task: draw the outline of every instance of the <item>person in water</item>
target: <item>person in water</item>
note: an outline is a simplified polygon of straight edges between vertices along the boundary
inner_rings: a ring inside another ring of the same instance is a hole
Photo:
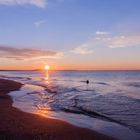
[[[87,80],[86,83],[89,84],[89,80]]]

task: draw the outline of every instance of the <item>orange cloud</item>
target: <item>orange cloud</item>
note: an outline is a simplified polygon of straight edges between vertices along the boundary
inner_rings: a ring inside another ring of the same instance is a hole
[[[1,58],[9,58],[19,60],[26,60],[39,59],[54,58],[59,58],[63,56],[63,54],[64,53],[50,50],[34,49],[28,48],[20,48],[10,47],[4,46],[0,46],[0,54]]]

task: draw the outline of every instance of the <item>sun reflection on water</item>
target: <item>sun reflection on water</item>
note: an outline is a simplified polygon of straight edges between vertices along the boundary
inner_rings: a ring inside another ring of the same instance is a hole
[[[47,84],[49,84],[50,83],[49,78],[49,72],[47,71],[46,70],[44,79]]]

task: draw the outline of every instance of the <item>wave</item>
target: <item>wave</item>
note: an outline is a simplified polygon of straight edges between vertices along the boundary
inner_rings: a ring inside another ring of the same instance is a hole
[[[34,106],[38,109],[42,109],[42,106],[44,109],[48,109],[48,105],[49,106],[51,110],[57,112],[62,111],[68,113],[73,113],[79,115],[77,114],[88,116],[92,118],[96,118],[110,122],[114,122],[125,126],[130,125],[130,127],[140,130],[140,124],[135,124],[134,119],[135,121],[134,117],[138,117],[139,117],[140,111],[138,111],[139,107],[140,107],[139,100],[135,100],[135,98],[126,98],[130,94],[125,94],[126,91],[124,90],[125,86],[131,87],[132,90],[133,88],[138,91],[138,89],[140,86],[140,82],[127,82],[123,83],[119,81],[121,86],[118,89],[118,86],[116,82],[113,86],[112,82],[104,82],[104,80],[100,79],[96,81],[92,81],[92,79],[91,78],[90,83],[88,86],[86,85],[84,79],[79,79],[81,78],[71,80],[71,77],[66,77],[63,79],[59,79],[59,77],[50,79],[53,80],[49,84],[45,82],[44,78],[40,77],[39,76],[34,78],[34,75],[24,75],[20,77],[19,75],[15,76],[9,76],[1,75],[0,77],[16,80],[25,84],[29,84],[42,87],[44,88],[43,94],[46,94],[40,96],[42,93],[34,91],[35,92],[27,92],[25,96],[21,97],[20,97],[16,100],[25,104],[23,98],[27,98],[29,103],[32,99],[34,103]],[[36,98],[30,98],[35,95],[40,95]],[[130,97],[134,97],[134,93],[132,92],[133,93]],[[129,122],[132,120],[134,122]],[[135,119],[138,120],[137,118]]]
[[[130,87],[140,88],[140,82],[132,82],[128,83],[123,84]]]

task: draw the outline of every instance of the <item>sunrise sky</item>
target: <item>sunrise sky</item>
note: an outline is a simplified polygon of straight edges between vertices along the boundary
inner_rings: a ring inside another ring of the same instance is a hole
[[[51,69],[66,70],[74,70],[85,69],[92,70],[125,69],[140,69],[140,0],[0,0],[0,69],[42,69],[46,64],[51,66]]]

